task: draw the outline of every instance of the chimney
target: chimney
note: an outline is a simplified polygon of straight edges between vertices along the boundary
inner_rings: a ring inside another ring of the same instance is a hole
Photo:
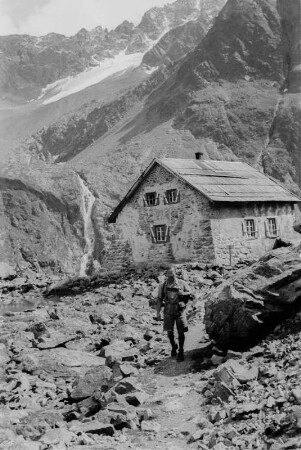
[[[201,152],[196,152],[195,155],[195,159],[197,160],[201,160],[203,155],[203,153]]]

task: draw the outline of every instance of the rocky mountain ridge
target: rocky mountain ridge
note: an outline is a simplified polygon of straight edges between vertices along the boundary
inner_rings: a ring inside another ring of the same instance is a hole
[[[92,30],[81,29],[76,35],[68,37],[55,33],[50,33],[45,36],[37,37],[25,35],[0,36],[0,61],[2,69],[0,80],[0,92],[3,98],[18,97],[30,100],[36,98],[46,86],[66,77],[71,77],[90,68],[95,67],[103,60],[113,58],[121,53],[130,54],[141,53],[141,57],[148,50],[168,31],[180,27],[179,34],[183,33],[180,26],[187,22],[192,21],[191,39],[196,46],[199,38],[199,33],[194,33],[196,26],[194,21],[201,20],[203,32],[209,28],[214,18],[226,1],[220,0],[216,3],[211,0],[178,0],[172,4],[168,4],[161,8],[153,8],[145,13],[140,23],[135,27],[133,23],[125,21],[113,30],[105,29],[99,26]],[[186,48],[185,39],[178,38]],[[190,49],[192,44],[188,42],[186,52]]]

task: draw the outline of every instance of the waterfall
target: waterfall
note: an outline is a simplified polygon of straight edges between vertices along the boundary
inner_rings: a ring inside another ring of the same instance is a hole
[[[84,180],[78,175],[82,191],[82,214],[84,222],[84,231],[85,245],[84,254],[82,258],[79,274],[82,277],[86,276],[86,273],[89,261],[92,256],[94,248],[94,233],[92,221],[91,217],[92,213],[92,209],[95,201],[95,197],[88,187]]]

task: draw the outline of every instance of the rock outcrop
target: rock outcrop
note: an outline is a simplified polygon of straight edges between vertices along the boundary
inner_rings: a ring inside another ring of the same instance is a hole
[[[301,264],[300,255],[297,249],[293,253],[289,247],[275,250],[246,269],[242,269],[231,279],[219,287],[213,297],[206,301],[205,322],[207,333],[221,348],[239,350],[250,347],[255,344],[273,329],[277,324],[291,313],[301,309]]]
[[[82,187],[80,183],[78,174],[68,170],[53,169],[45,171],[43,164],[38,167],[43,171],[23,168],[17,177],[0,177],[1,219],[1,252],[0,261],[9,265],[12,270],[17,270],[19,274],[23,272],[32,273],[43,272],[48,275],[57,274],[73,274],[78,273],[85,250],[86,245],[85,226],[85,218]]]
[[[282,40],[283,66],[285,79],[282,87],[274,117],[270,130],[268,144],[263,154],[263,165],[266,172],[270,175],[275,176],[296,192],[301,185],[301,161],[300,157],[301,135],[301,109],[300,102],[301,80],[301,0],[295,0],[288,2],[280,0],[277,3],[277,8],[281,18],[282,30],[281,36]],[[277,161],[277,169],[274,162],[274,161]]]

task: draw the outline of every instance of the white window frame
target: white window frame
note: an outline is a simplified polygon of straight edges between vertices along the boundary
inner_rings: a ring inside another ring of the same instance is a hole
[[[159,244],[166,243],[169,238],[170,228],[170,226],[165,224],[157,224],[159,225],[154,225],[150,227],[151,229],[151,233],[153,242]],[[158,235],[157,232],[159,229],[163,230],[163,234],[161,239],[158,239]]]
[[[173,189],[169,189],[165,191],[164,196],[165,204],[172,204],[177,203],[179,202],[179,198],[180,192],[178,189],[174,188]],[[170,199],[169,196],[170,193],[174,194],[173,198]]]
[[[280,232],[279,221],[277,217],[267,217],[265,221],[265,225],[266,237],[271,238],[276,238],[279,236]],[[269,222],[273,220],[275,224],[275,230],[274,228],[272,229]]]
[[[159,203],[159,193],[153,191],[151,192],[147,192],[144,194],[143,201],[144,206],[149,207],[157,206]],[[148,196],[151,196],[149,195],[154,195],[154,203],[149,203],[149,200]]]
[[[242,222],[243,236],[247,237],[251,239],[257,239],[259,235],[258,226],[258,220],[255,218],[251,217],[249,218],[244,218]],[[253,231],[250,232],[250,230],[247,223],[252,221],[254,223],[254,227]]]

